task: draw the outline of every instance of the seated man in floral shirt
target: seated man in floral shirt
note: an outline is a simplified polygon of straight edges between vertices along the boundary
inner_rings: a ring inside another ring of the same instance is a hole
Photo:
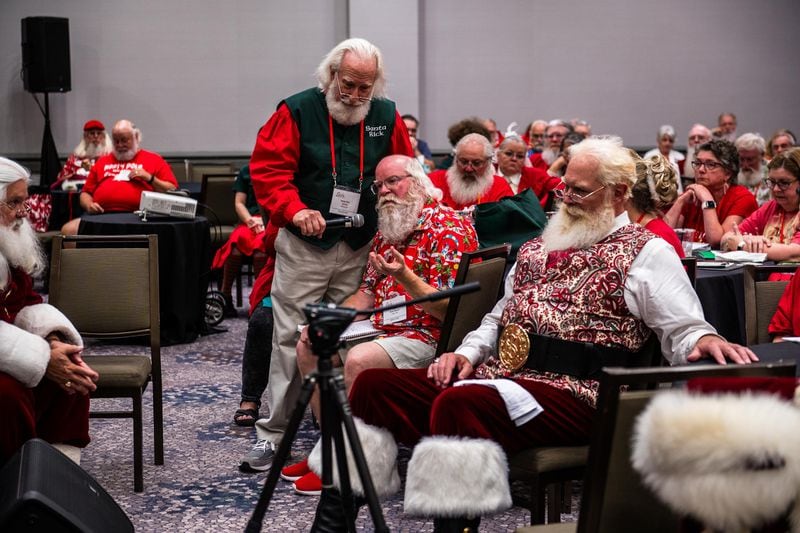
[[[433,186],[416,160],[403,155],[393,155],[385,158],[379,163],[373,188],[378,197],[378,229],[359,290],[344,301],[343,306],[364,309],[421,297],[453,286],[461,254],[477,249],[478,239],[470,222],[439,202],[440,191]],[[425,368],[433,361],[448,300],[439,300],[376,314],[371,317],[374,327],[383,333],[368,342],[348,346],[344,360],[344,378],[348,390],[358,374],[367,368]],[[295,481],[295,491],[304,494],[316,494],[322,488],[319,478],[308,470],[305,462],[285,468],[282,477]],[[299,370],[304,375],[316,369],[316,359],[308,342],[308,333],[304,330],[298,343],[297,356]],[[319,400],[316,393],[311,402],[315,414],[319,416]]]

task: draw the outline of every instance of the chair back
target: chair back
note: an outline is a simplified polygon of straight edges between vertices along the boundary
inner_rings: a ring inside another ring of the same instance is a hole
[[[681,262],[689,278],[692,287],[696,287],[697,258],[692,256],[688,257],[681,258]]]
[[[159,334],[158,252],[156,235],[124,235],[120,236],[96,236],[54,237],[50,281],[49,302],[63,312],[71,321],[82,335],[99,338],[106,337],[149,336],[156,345],[160,343]],[[63,246],[65,242],[75,242],[75,247],[67,249]]]
[[[452,351],[457,348],[466,334],[477,328],[485,314],[491,310],[497,301],[500,289],[503,283],[506,261],[511,246],[507,244],[463,253],[460,262],[454,285],[458,286],[467,283],[480,282],[481,289],[475,292],[450,298],[442,326],[440,338],[437,346],[436,355]]]
[[[674,532],[679,529],[680,519],[656,499],[655,495],[642,483],[640,476],[632,467],[630,458],[632,434],[635,420],[658,390],[620,390],[622,386],[643,387],[650,385],[680,382],[699,377],[729,377],[794,376],[796,362],[767,364],[739,365],[694,365],[666,368],[605,368],[601,377],[596,416],[593,427],[578,526],[578,533],[613,532],[623,531]]]
[[[204,214],[212,225],[223,226],[236,226],[239,222],[234,205],[235,194],[232,188],[237,174],[225,173],[223,174],[204,174],[202,178],[201,195],[200,203]]]
[[[234,169],[230,163],[193,163],[187,160],[187,177],[190,182],[201,183],[205,174],[228,174],[234,172]]]
[[[744,293],[746,336],[746,341],[748,345],[771,342],[767,327],[776,311],[777,305],[789,281],[771,281],[767,279],[769,274],[795,272],[798,267],[791,265],[763,265],[759,266],[747,265],[743,270],[744,282]]]

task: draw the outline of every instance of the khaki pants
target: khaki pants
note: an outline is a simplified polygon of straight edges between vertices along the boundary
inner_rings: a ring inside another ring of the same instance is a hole
[[[271,295],[274,317],[272,356],[267,390],[268,394],[269,418],[258,420],[256,424],[257,439],[267,439],[277,446],[282,438],[300,393],[301,379],[296,362],[296,344],[299,338],[297,325],[307,322],[302,308],[307,304],[324,301],[338,303],[355,292],[360,284],[370,248],[369,244],[355,251],[341,241],[329,250],[323,250],[301,240],[285,229],[281,229],[275,241],[276,261]]]

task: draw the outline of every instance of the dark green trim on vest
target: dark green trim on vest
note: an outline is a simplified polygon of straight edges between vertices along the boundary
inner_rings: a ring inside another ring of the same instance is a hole
[[[286,104],[298,128],[300,136],[300,159],[294,182],[299,191],[301,201],[310,208],[320,211],[325,218],[335,217],[329,211],[333,190],[333,180],[331,176],[331,166],[328,112],[324,94],[316,87],[294,95],[281,102]],[[287,229],[303,240],[323,249],[329,249],[340,240],[344,240],[355,251],[371,241],[377,229],[376,197],[370,190],[378,161],[390,153],[391,143],[396,114],[394,102],[384,99],[377,99],[371,102],[370,110],[365,120],[364,149],[364,178],[358,212],[365,217],[365,226],[357,229],[328,229],[321,239],[302,236],[297,228],[290,224]],[[337,184],[357,190],[358,186],[359,163],[360,125],[343,126],[333,121],[337,170]]]

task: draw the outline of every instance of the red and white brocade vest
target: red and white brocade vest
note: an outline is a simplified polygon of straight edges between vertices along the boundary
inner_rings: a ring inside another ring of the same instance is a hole
[[[624,286],[631,264],[645,244],[655,236],[638,225],[628,224],[589,248],[549,253],[544,250],[540,239],[529,241],[521,247],[518,255],[512,295],[506,305],[501,318],[501,326],[513,323],[522,326],[527,332],[577,342],[587,342],[634,352],[641,350],[651,331],[643,321],[631,315],[624,298]],[[577,397],[593,405],[596,400],[597,382],[523,367],[513,377],[543,381],[556,387],[569,390]],[[492,377],[509,373],[499,372],[498,360],[493,358],[477,369],[477,376]]]

